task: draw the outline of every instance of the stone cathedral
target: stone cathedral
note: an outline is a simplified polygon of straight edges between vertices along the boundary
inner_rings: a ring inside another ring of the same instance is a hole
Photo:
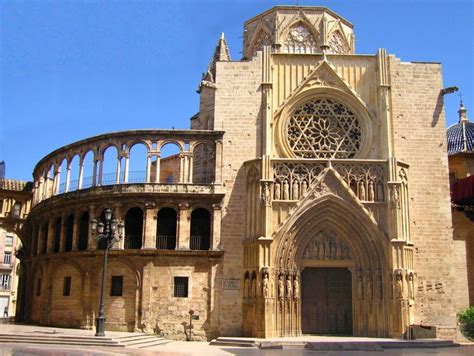
[[[233,61],[223,35],[219,39],[212,59],[199,85],[200,105],[189,130],[138,130],[99,135],[64,146],[45,156],[35,167],[31,210],[21,231],[23,243],[21,277],[17,315],[20,320],[46,325],[93,328],[97,316],[103,252],[90,229],[90,219],[103,217],[105,208],[111,208],[114,218],[125,223],[124,237],[110,250],[105,299],[107,330],[140,330],[178,339],[186,337],[190,309],[194,311],[193,334],[198,340],[224,336],[268,337],[325,334],[402,338],[412,324],[435,325],[438,337],[456,337],[456,312],[469,304],[465,245],[453,239],[445,133],[441,64],[403,61],[381,48],[374,54],[356,54],[353,24],[324,7],[277,6],[244,22],[243,59]],[[135,148],[143,147],[143,172],[130,170]],[[174,145],[177,153],[164,157],[164,146]]]

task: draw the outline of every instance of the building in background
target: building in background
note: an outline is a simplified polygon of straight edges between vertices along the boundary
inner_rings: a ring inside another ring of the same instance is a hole
[[[353,24],[330,10],[322,7],[277,6],[245,22],[242,60],[232,61],[223,35],[218,41],[213,58],[199,85],[200,112],[192,118],[190,130],[138,130],[99,135],[65,146],[50,153],[34,167],[32,209],[21,231],[23,246],[18,320],[46,325],[92,328],[97,314],[103,254],[89,229],[90,221],[103,215],[106,208],[112,208],[114,218],[125,223],[125,238],[110,251],[105,300],[107,329],[152,332],[183,340],[188,330],[189,311],[194,310],[193,334],[196,339],[241,335],[258,337],[295,336],[303,334],[351,334],[356,336],[405,337],[411,324],[436,325],[438,337],[456,338],[456,312],[469,304],[465,242],[452,238],[441,67],[440,63],[404,62],[380,48],[375,55],[356,55]],[[132,161],[142,163],[142,172],[130,170]]]
[[[17,291],[19,280],[19,267],[20,260],[16,257],[22,253],[22,245],[18,235],[23,223],[28,215],[31,203],[31,184],[22,181],[0,178],[0,308],[1,316],[5,316],[5,307],[9,317],[15,316],[17,297]]]
[[[458,123],[451,126],[447,129],[449,172],[451,191],[451,195],[453,222],[453,229],[454,239],[465,242],[466,250],[466,259],[467,263],[465,267],[468,277],[469,299],[470,305],[474,305],[474,124],[468,119],[467,110],[461,102],[460,108],[458,112],[459,118]]]

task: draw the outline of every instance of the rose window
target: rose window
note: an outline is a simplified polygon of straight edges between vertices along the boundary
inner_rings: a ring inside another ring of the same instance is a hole
[[[296,156],[304,158],[350,158],[354,156],[360,148],[361,140],[361,131],[359,122],[354,113],[344,105],[331,99],[318,99],[305,103],[294,111],[289,120],[287,127],[287,139],[290,147]]]

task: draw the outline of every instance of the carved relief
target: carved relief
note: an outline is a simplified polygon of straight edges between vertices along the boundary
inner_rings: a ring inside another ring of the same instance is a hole
[[[268,272],[264,272],[262,280],[262,294],[264,298],[269,298],[270,296],[269,287],[269,283]]]
[[[395,279],[396,289],[397,295],[396,295],[398,299],[403,299],[404,297],[403,274],[402,270],[399,269],[395,271]]]
[[[278,298],[281,300],[283,300],[284,296],[285,284],[284,286],[283,275],[281,274],[279,274],[278,281]]]
[[[271,206],[271,201],[270,184],[272,183],[266,182],[262,182],[262,190],[261,188],[262,193],[261,196],[263,205],[269,207]]]
[[[293,287],[294,299],[299,299],[299,279],[298,275],[295,275],[295,278],[293,283]]]
[[[306,247],[303,254],[304,259],[333,260],[350,260],[352,257],[349,249],[347,245],[342,241],[338,239],[335,233],[329,230],[322,230],[314,237]]]
[[[293,292],[293,285],[291,277],[291,275],[287,275],[286,284],[286,297],[289,299],[291,299]]]

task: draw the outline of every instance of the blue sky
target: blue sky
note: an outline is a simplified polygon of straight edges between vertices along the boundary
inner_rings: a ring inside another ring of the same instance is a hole
[[[233,59],[241,58],[243,22],[275,5],[294,5],[296,1],[249,0],[113,1],[108,0],[36,1],[0,0],[0,160],[6,160],[6,177],[29,180],[35,164],[52,150],[87,137],[107,132],[144,128],[189,128],[189,117],[198,111],[198,96],[195,92],[202,73],[206,68],[220,33],[224,31]],[[356,52],[360,54],[374,54],[378,48],[384,48],[404,61],[442,61],[445,87],[455,85],[461,88],[465,105],[474,120],[473,68],[474,40],[473,31],[474,9],[472,0],[435,1],[421,0],[313,1],[299,0],[300,5],[326,6],[355,24]],[[459,103],[459,95],[448,95],[445,100],[448,124],[456,122]]]

